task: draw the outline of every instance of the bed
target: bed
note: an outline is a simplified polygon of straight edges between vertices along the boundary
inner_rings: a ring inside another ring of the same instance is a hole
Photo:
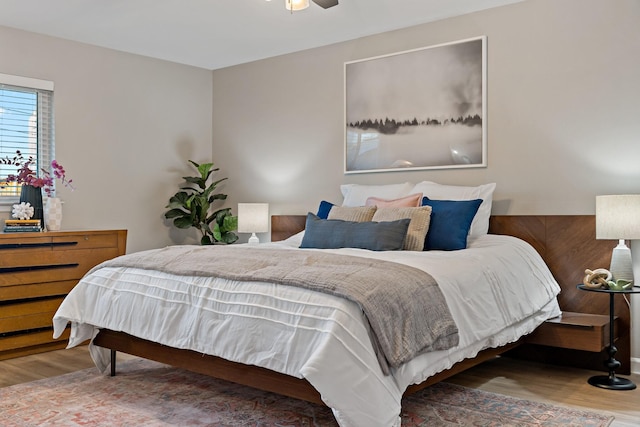
[[[71,322],[70,348],[92,338],[90,351],[100,370],[115,369],[115,351],[121,351],[225,379],[329,406],[341,426],[398,426],[402,396],[417,390],[519,345],[524,337],[547,319],[560,314],[558,298],[561,288],[536,249],[522,239],[501,235],[506,230],[534,231],[536,245],[545,247],[545,236],[535,231],[540,220],[546,223],[547,217],[492,217],[493,233],[471,239],[466,250],[456,251],[411,252],[403,251],[370,251],[349,248],[332,250],[298,249],[304,237],[305,216],[273,216],[272,222],[273,243],[260,245],[260,251],[329,251],[340,255],[379,259],[429,271],[442,290],[459,331],[459,344],[447,349],[422,353],[385,373],[372,346],[360,307],[351,301],[325,293],[264,282],[243,283],[241,292],[236,280],[187,277],[122,266],[102,268],[87,275],[64,301],[54,318],[54,333],[59,334]],[[212,300],[224,306],[224,321],[219,321],[221,306],[207,307],[201,301],[187,305],[184,299],[213,286],[220,291]],[[155,292],[153,305],[147,301],[149,292],[141,290],[139,283]],[[205,320],[208,310],[219,318]],[[525,222],[536,227],[522,227]]]

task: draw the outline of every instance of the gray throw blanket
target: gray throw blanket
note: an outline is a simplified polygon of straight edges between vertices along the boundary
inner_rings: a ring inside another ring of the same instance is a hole
[[[105,262],[95,267],[92,271],[105,267],[129,267],[160,271],[177,275],[210,276],[239,281],[267,282],[295,286],[344,297],[360,305],[368,321],[373,345],[384,373],[389,374],[389,366],[396,367],[427,351],[448,349],[458,344],[458,331],[436,281],[426,272],[409,266],[387,261],[317,251],[263,248],[254,248],[246,246],[189,246],[185,245],[145,251],[122,256]]]

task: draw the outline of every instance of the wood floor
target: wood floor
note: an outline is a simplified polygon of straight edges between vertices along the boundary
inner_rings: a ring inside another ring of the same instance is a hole
[[[629,391],[609,391],[590,386],[586,381],[591,375],[603,373],[548,365],[507,358],[497,358],[455,376],[448,380],[453,383],[486,391],[542,402],[611,414],[616,418],[611,427],[640,426],[640,389]],[[68,350],[61,350],[25,357],[0,361],[0,387],[46,378],[94,366],[89,356],[86,345]],[[640,375],[625,376],[640,386]],[[132,356],[119,354],[119,360],[124,360]]]
[[[504,357],[491,360],[455,376],[446,381],[469,387],[515,397],[525,399],[598,412],[615,416],[615,420],[610,426],[615,427],[640,427],[640,389],[628,391],[614,391],[596,388],[586,382],[591,375],[604,375],[604,372],[591,371],[531,362]],[[640,374],[622,375],[640,386]]]

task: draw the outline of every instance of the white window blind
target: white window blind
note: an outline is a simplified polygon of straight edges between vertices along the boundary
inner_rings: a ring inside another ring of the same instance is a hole
[[[20,150],[25,160],[32,156],[35,160],[39,177],[43,168],[50,169],[51,162],[54,157],[54,125],[53,102],[53,83],[35,79],[0,74],[0,158],[13,158],[16,154],[16,150]],[[16,174],[18,166],[0,164],[0,204],[12,204],[18,200],[22,188],[14,182],[6,184],[6,177],[10,174]]]

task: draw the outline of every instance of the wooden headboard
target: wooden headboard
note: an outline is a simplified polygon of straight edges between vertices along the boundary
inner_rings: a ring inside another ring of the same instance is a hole
[[[608,314],[610,299],[598,293],[580,291],[575,286],[583,281],[584,269],[609,268],[612,250],[617,242],[595,239],[595,215],[543,215],[521,216],[498,215],[490,218],[489,233],[515,236],[531,244],[543,258],[562,289],[558,298],[561,309],[565,311],[599,314]],[[603,362],[608,356],[605,351],[596,353],[573,350],[543,348],[535,347],[522,352],[536,359],[550,362],[594,369],[603,369]],[[616,308],[618,335],[616,359],[623,364],[618,372],[629,374],[630,370],[630,310],[622,295],[616,297]],[[271,217],[271,231],[272,241],[282,240],[304,230],[306,215],[277,215]]]

